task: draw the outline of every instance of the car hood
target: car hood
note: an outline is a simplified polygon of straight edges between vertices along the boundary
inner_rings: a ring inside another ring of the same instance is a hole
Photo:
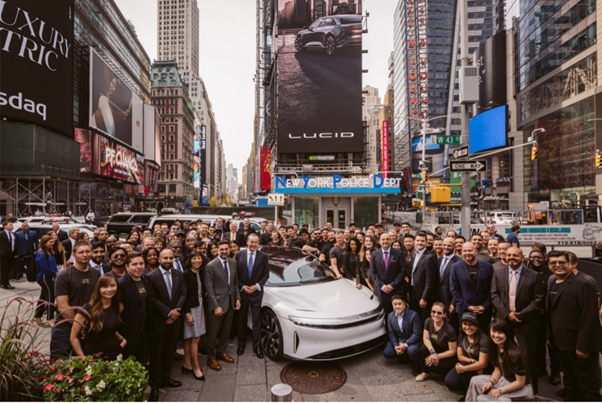
[[[266,287],[265,292],[269,294],[277,314],[287,318],[290,314],[310,318],[341,318],[365,313],[378,308],[379,300],[375,297],[371,299],[372,291],[364,286],[360,291],[355,287],[355,283],[346,279],[302,286],[284,287]]]

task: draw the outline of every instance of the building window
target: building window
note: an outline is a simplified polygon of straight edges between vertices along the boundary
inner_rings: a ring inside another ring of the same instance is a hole
[[[170,184],[169,187],[169,192],[171,193],[175,193],[176,191],[176,186],[178,185],[174,184]],[[172,178],[173,180],[173,176],[172,174]]]

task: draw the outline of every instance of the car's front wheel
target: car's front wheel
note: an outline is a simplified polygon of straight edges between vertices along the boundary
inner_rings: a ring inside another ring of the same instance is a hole
[[[270,360],[277,361],[283,359],[283,340],[282,331],[277,317],[272,310],[267,309],[262,312],[261,323],[261,345],[264,352]]]
[[[294,46],[297,51],[303,51],[304,49],[303,45],[303,41],[301,35],[298,35],[296,38]]]
[[[328,55],[333,55],[336,49],[336,41],[334,37],[330,35],[326,37],[325,45],[326,51]]]

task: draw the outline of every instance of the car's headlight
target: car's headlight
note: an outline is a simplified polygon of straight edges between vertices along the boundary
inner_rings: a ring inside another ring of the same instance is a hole
[[[384,317],[384,310],[380,307],[375,309],[361,314],[338,318],[307,318],[289,315],[289,320],[295,324],[301,326],[320,328],[341,328],[361,325]]]

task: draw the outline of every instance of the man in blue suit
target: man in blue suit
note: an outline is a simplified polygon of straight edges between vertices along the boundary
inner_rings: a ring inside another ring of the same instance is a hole
[[[248,249],[242,250],[236,253],[235,258],[237,262],[238,274],[238,285],[241,297],[241,308],[238,317],[238,345],[237,354],[241,356],[244,352],[247,338],[247,322],[249,307],[251,311],[253,327],[253,349],[256,356],[261,359],[263,355],[260,344],[261,340],[260,336],[261,332],[261,307],[264,287],[269,277],[268,259],[266,254],[258,250],[259,242],[259,235],[252,233],[247,236],[247,243]]]
[[[491,287],[493,275],[493,266],[489,263],[477,260],[476,256],[477,254],[476,249],[471,242],[466,242],[462,247],[462,254],[465,261],[457,262],[452,266],[450,276],[450,286],[452,295],[456,302],[456,310],[460,318],[464,312],[473,312],[477,317],[481,330],[487,333],[491,318]]]
[[[374,294],[378,297],[387,316],[393,311],[391,296],[396,295],[405,295],[407,292],[407,285],[405,280],[406,272],[405,259],[402,251],[391,247],[392,242],[391,237],[388,233],[383,233],[380,238],[381,249],[372,252],[370,264],[370,275],[374,283]]]
[[[17,244],[18,259],[15,279],[18,280],[22,277],[24,267],[26,264],[29,270],[33,270],[35,273],[35,265],[33,257],[39,246],[39,240],[36,231],[31,231],[28,223],[24,222],[21,227],[21,231],[15,233]],[[35,281],[35,275],[33,278]]]
[[[388,319],[389,326],[388,327],[389,340],[383,353],[384,357],[390,359],[397,358],[400,363],[411,363],[413,367],[413,371],[417,376],[420,357],[419,352],[422,342],[423,330],[419,315],[415,312],[407,308],[407,301],[399,295],[395,295],[391,298],[394,311],[389,314]]]

